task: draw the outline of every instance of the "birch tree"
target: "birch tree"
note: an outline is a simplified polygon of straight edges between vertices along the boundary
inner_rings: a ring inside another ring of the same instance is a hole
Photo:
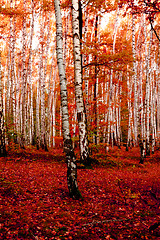
[[[21,140],[20,144],[21,148],[24,148],[26,141],[26,72],[26,39],[27,35],[26,28],[26,17],[24,14],[22,22],[22,84],[21,88],[22,94],[21,99],[22,97],[21,103],[22,101],[22,125]],[[26,0],[24,0],[23,3],[23,8],[24,12],[26,10],[25,8],[26,4]]]
[[[112,102],[114,102],[113,99],[113,91],[114,87],[113,80],[113,69],[111,69],[110,72],[110,84],[109,95],[109,99],[108,116],[108,126],[107,139],[107,143],[106,150],[109,151],[109,146],[110,136],[111,134],[112,146],[113,144],[113,132],[112,130],[113,126],[112,121],[113,123],[113,115]],[[113,37],[113,47],[112,52],[114,56],[115,53],[115,49],[117,34],[118,27],[119,15],[119,7],[117,10],[117,13],[115,21],[113,36],[112,39]]]
[[[78,189],[77,180],[77,168],[75,155],[73,150],[71,137],[70,132],[69,124],[68,103],[67,91],[66,80],[66,76],[64,63],[63,56],[63,44],[62,23],[60,6],[60,2],[59,0],[55,0],[54,2],[56,21],[56,41],[57,45],[56,49],[57,55],[57,61],[59,73],[60,83],[61,104],[62,116],[62,124],[63,138],[64,150],[66,154],[67,164],[68,168],[67,169],[67,176],[68,186],[69,192],[71,197],[75,199],[81,198],[81,195]]]
[[[152,36],[153,33],[151,29],[150,36],[148,50],[148,54],[147,51],[147,43],[145,46],[145,51],[146,71],[146,88],[145,103],[146,119],[146,155],[150,155],[150,77],[151,79],[150,72],[150,64],[151,52]]]
[[[0,54],[0,157],[5,157],[7,154],[5,144],[5,133],[4,122],[3,107],[2,91],[2,81],[1,66],[1,52]]]
[[[135,144],[137,144],[138,130],[138,101],[137,83],[137,76],[136,67],[137,63],[136,60],[136,56],[135,39],[135,17],[136,16],[132,15],[132,44],[133,60],[133,73],[134,89],[134,138]]]
[[[39,71],[39,75],[40,91],[40,95],[41,103],[40,101],[41,115],[41,145],[42,149],[45,149],[45,87],[44,70],[44,64],[43,60],[44,54],[44,35],[45,21],[45,19],[43,23],[43,12],[41,12],[40,25],[40,56]]]
[[[160,53],[160,51],[159,49],[158,54],[156,67],[156,71],[157,85],[157,134],[158,144],[158,148],[160,148],[160,71],[158,65],[160,61],[160,55],[159,57]],[[158,48],[160,49],[160,43],[159,42]]]
[[[97,56],[96,53],[94,58],[95,62],[95,70],[94,75],[95,73],[94,86],[94,120],[95,130],[94,141],[97,146],[98,140],[98,108],[97,110],[98,106],[97,107],[98,103],[97,101],[98,93],[98,79],[97,74],[98,76],[97,60]],[[98,25],[98,15],[96,15],[95,26],[95,44],[97,43],[97,39]]]
[[[72,0],[72,22],[73,38],[73,42],[74,62],[74,71],[75,89],[76,107],[77,111],[77,115],[79,130],[80,153],[81,157],[81,161],[86,165],[90,165],[89,156],[88,138],[87,133],[87,124],[85,110],[82,87],[82,67],[81,60],[82,62],[81,55],[80,37],[79,22],[79,1],[77,0]]]
[[[33,109],[33,91],[32,74],[32,57],[33,59],[32,54],[33,38],[34,31],[35,17],[34,4],[33,0],[31,0],[31,28],[30,32],[29,47],[28,62],[27,75],[28,81],[30,88],[30,102],[29,100],[30,106],[30,119],[29,123],[30,125],[29,132],[30,144],[34,143],[33,142],[34,134],[34,123],[33,114],[34,116]]]

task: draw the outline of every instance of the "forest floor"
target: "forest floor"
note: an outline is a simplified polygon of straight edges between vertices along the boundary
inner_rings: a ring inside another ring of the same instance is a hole
[[[107,153],[103,152],[100,148],[93,149],[92,156],[97,162],[93,164],[92,169],[78,169],[78,183],[79,189],[83,197],[81,200],[74,200],[69,197],[66,179],[66,175],[67,167],[62,149],[54,149],[47,152],[42,151],[37,152],[34,148],[28,148],[23,151],[19,149],[13,151],[9,150],[9,155],[5,158],[0,158],[0,205],[1,211],[0,222],[0,239],[35,239],[39,240],[46,239],[81,239],[85,240],[94,239],[108,239],[112,240],[127,239],[160,239],[160,151],[158,150],[152,155],[146,158],[144,164],[139,164],[139,149],[134,148],[126,152],[124,146],[120,149],[115,148]]]

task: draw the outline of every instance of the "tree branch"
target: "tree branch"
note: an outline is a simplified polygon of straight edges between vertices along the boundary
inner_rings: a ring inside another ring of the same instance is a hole
[[[156,6],[156,3],[155,2],[151,3],[152,2],[146,2],[146,0],[144,0],[144,4],[145,2],[146,6],[151,7],[155,10],[157,11],[155,12],[160,12],[160,8]]]
[[[151,28],[154,32],[159,42],[160,42],[160,39],[156,31],[153,26],[151,18],[149,18],[150,24],[151,24]]]

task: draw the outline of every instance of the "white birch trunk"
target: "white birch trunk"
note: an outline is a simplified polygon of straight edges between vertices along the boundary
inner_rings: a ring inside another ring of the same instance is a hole
[[[32,71],[32,50],[33,42],[34,28],[35,18],[34,5],[33,0],[31,0],[31,21],[30,19],[31,23],[30,37],[29,42],[29,51],[28,62],[27,75],[29,87],[30,92],[29,99],[28,99],[30,103],[29,110],[29,142],[31,144],[33,144],[34,134],[34,122],[33,105],[33,94]]]
[[[131,148],[132,138],[132,127],[133,123],[132,104],[132,81],[129,76],[129,74],[127,75],[127,79],[128,95],[128,109],[129,113],[128,118],[128,133],[127,144],[126,149],[127,151],[130,146]]]
[[[21,131],[21,119],[20,104],[20,98],[21,100],[20,93],[20,81],[17,80],[20,79],[20,71],[17,71],[17,77],[15,78],[16,90],[17,91],[16,98],[16,117],[17,115],[16,120],[16,128],[17,128],[16,132],[18,133],[17,137],[17,141],[20,145],[21,137],[20,135]]]
[[[106,143],[106,136],[107,122],[108,113],[107,108],[108,103],[109,89],[108,91],[109,87],[109,82],[107,81],[105,81],[104,87],[105,93],[104,97],[105,109],[106,109],[104,115],[105,124],[104,128],[103,137],[103,143]],[[105,149],[108,150],[110,149]]]
[[[145,158],[146,145],[145,144],[145,121],[144,110],[143,95],[143,88],[142,73],[143,69],[142,62],[141,60],[140,67],[140,111],[141,127],[141,137],[142,145],[141,154],[142,161],[143,163],[143,159]]]
[[[26,17],[24,14],[22,22],[23,27],[22,25],[22,124],[21,140],[20,144],[21,148],[25,148],[24,147],[26,143],[26,85],[27,81],[26,76],[27,78],[26,67]],[[25,10],[26,2],[26,0],[23,0],[23,10]]]
[[[86,103],[85,105],[86,109],[86,113],[87,121],[88,123],[89,113],[89,108],[88,93],[88,82],[89,72],[85,66],[84,71],[84,75],[85,91],[85,97]],[[84,8],[85,25],[83,29],[84,39],[83,38],[84,44],[82,44],[82,48],[84,47],[87,40],[87,36],[88,24],[88,16],[86,11],[85,11],[86,9]],[[83,65],[84,67],[87,63],[87,56],[84,56],[83,59]]]
[[[0,157],[5,157],[7,155],[5,141],[5,129],[4,122],[3,107],[2,92],[2,80],[1,65],[1,51],[0,53]]]
[[[54,2],[56,19],[56,38],[57,46],[56,50],[57,54],[57,60],[59,72],[60,84],[61,101],[62,115],[62,126],[63,134],[64,150],[66,154],[68,168],[67,171],[67,176],[69,192],[71,197],[76,199],[81,197],[81,195],[78,189],[77,180],[77,170],[76,161],[74,153],[72,146],[72,142],[70,134],[69,120],[68,107],[67,88],[66,83],[66,79],[65,68],[63,58],[63,43],[62,24],[61,13],[59,0],[55,0]]]
[[[45,106],[44,108],[45,100],[45,88],[44,71],[44,64],[43,60],[44,54],[44,32],[45,20],[43,20],[43,13],[41,10],[40,17],[40,51],[39,74],[40,92],[40,100],[41,118],[41,131],[40,144],[43,150],[45,147]]]
[[[150,59],[151,49],[152,39],[152,35],[153,33],[151,29],[150,38],[148,51],[148,55],[146,51],[146,93],[145,100],[146,104],[145,102],[146,112],[146,155],[150,155],[150,76],[151,78],[150,73]],[[145,47],[147,48],[147,46]],[[145,50],[147,51],[147,49]]]
[[[137,64],[136,59],[136,55],[135,38],[135,17],[136,16],[132,15],[132,45],[133,61],[133,71],[134,87],[134,141],[136,146],[138,142],[137,140],[138,140],[137,136],[138,138],[138,123],[139,125],[138,120],[138,100],[137,79],[137,73],[136,68]]]
[[[74,65],[75,85],[75,94],[76,102],[77,116],[79,129],[80,145],[80,149],[81,161],[85,164],[90,164],[89,161],[89,152],[88,143],[86,119],[84,102],[83,98],[82,83],[82,77],[81,58],[80,40],[79,21],[79,5],[78,0],[72,0],[72,19],[73,39],[73,43],[74,61]]]
[[[159,149],[160,147],[160,72],[159,67],[160,57],[159,52],[156,65],[156,73],[157,89],[157,117],[156,115],[157,121],[157,138],[158,142],[157,144]],[[158,46],[159,48],[160,50],[160,42]]]
[[[39,150],[40,146],[40,118],[39,114],[40,106],[40,88],[39,79],[37,79],[37,87],[36,102],[36,140],[37,150]]]

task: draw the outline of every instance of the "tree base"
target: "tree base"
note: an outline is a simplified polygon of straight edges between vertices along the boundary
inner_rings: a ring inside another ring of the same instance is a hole
[[[0,153],[0,157],[7,157],[7,153],[6,149],[1,149]]]
[[[143,164],[144,163],[144,159],[141,158],[139,164]]]
[[[75,189],[71,191],[69,191],[69,194],[72,199],[77,200],[83,199],[83,198],[79,190],[78,189],[77,187],[76,189]]]

